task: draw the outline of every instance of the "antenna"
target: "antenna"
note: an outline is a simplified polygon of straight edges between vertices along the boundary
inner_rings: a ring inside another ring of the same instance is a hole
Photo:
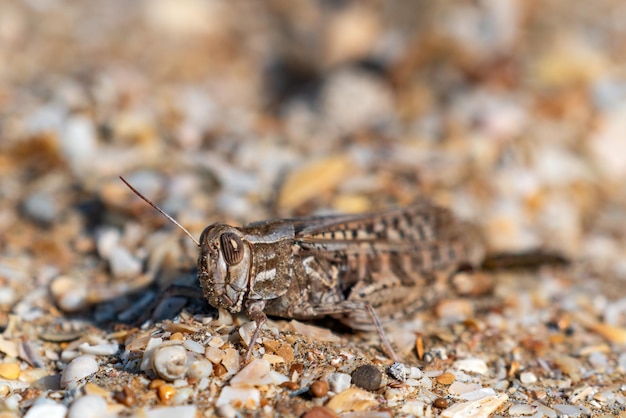
[[[118,176],[134,193],[164,216],[171,222],[179,228],[199,247],[201,246],[199,242],[195,239],[193,235],[177,221],[171,216],[164,211],[149,199],[142,194],[138,191],[126,180],[122,176]]]

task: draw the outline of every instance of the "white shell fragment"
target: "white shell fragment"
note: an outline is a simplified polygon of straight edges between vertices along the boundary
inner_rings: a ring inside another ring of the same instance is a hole
[[[108,356],[107,355],[115,355],[119,349],[119,344],[115,343],[100,343],[95,345],[91,345],[85,342],[78,346],[78,350],[82,353],[87,354]]]
[[[454,368],[468,372],[472,372],[482,374],[486,374],[488,371],[488,367],[484,360],[476,358],[469,358],[455,361],[453,365]]]
[[[446,418],[457,418],[461,417],[472,418],[487,418],[503,404],[508,400],[508,396],[502,393],[484,397],[472,401],[456,404],[451,407],[446,409],[441,413],[441,417]]]
[[[235,402],[245,408],[252,409],[258,407],[260,400],[260,390],[253,388],[237,388],[230,386],[225,386],[222,390],[216,402],[216,407],[219,408],[223,406],[229,405],[234,402]]]
[[[70,388],[75,385],[78,381],[87,377],[97,372],[99,368],[98,364],[94,356],[90,355],[81,355],[72,360],[64,370],[61,376],[60,384],[62,388]]]
[[[350,387],[351,380],[351,376],[349,374],[341,373],[332,373],[327,377],[327,382],[331,390],[336,393],[340,393]]]
[[[103,418],[109,416],[106,410],[107,406],[106,402],[102,397],[94,395],[87,395],[76,400],[69,409],[68,418]]]
[[[213,371],[213,367],[212,363],[208,360],[204,358],[199,358],[192,362],[190,366],[187,373],[188,377],[199,379],[211,376]]]
[[[156,374],[164,380],[171,381],[184,377],[187,371],[187,351],[181,344],[163,344],[158,347],[157,346],[152,354],[152,367]]]
[[[60,309],[66,312],[77,312],[88,306],[88,289],[85,281],[80,280],[67,276],[59,276],[54,279],[50,285],[50,292],[54,300]]]
[[[24,418],[39,418],[43,417],[50,418],[65,418],[67,413],[68,408],[64,405],[56,402],[45,399],[36,402],[27,412],[24,416]]]
[[[142,416],[146,418],[169,418],[173,417],[180,418],[195,418],[196,416],[197,407],[194,405],[186,405],[182,406],[162,407],[147,410]]]
[[[255,359],[232,378],[230,382],[231,386],[236,387],[244,387],[257,386],[272,383],[272,378],[270,375],[270,364],[268,361],[261,359]]]

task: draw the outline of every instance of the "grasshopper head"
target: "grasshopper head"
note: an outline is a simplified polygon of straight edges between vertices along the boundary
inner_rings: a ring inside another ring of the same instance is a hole
[[[222,224],[215,224],[206,228],[202,233],[200,239],[200,254],[198,260],[198,278],[206,299],[214,307],[227,309],[233,313],[241,311],[245,294],[248,290],[248,278],[251,256],[250,248],[241,232],[236,228]]]

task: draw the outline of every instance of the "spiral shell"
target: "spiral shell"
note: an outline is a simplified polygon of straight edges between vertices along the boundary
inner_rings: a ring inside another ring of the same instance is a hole
[[[152,356],[152,368],[160,378],[168,381],[172,381],[184,377],[187,371],[187,350],[180,344],[171,345],[163,344],[156,348]]]

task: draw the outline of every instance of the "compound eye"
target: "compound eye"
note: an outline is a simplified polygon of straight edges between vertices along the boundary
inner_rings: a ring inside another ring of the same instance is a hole
[[[225,260],[228,265],[234,265],[239,263],[243,259],[244,253],[243,243],[238,235],[228,232],[221,235],[220,238],[221,246],[223,254]]]

